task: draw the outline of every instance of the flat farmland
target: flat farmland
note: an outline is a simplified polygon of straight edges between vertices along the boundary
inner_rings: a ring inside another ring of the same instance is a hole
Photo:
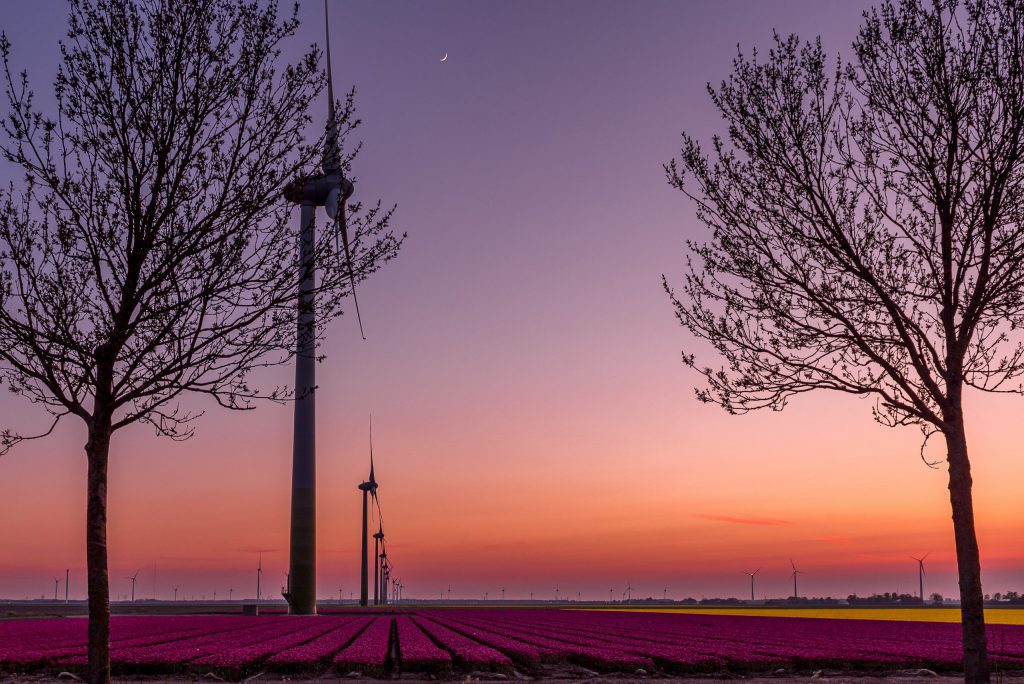
[[[582,677],[614,673],[618,676],[682,676],[829,672],[870,674],[898,673],[921,668],[951,674],[960,670],[960,628],[957,623],[903,619],[838,619],[833,616],[771,615],[702,610],[697,612],[439,608],[368,612],[337,612],[308,617],[277,615],[125,615],[112,618],[111,657],[115,676],[197,677],[211,673],[233,681],[261,673],[279,676],[310,676],[427,677],[461,679],[475,672],[541,677],[552,669]],[[86,622],[83,618],[12,619],[0,622],[0,676],[52,676],[61,671],[83,671],[86,661]],[[988,628],[992,668],[1003,673],[1024,673],[1024,625],[995,623]]]

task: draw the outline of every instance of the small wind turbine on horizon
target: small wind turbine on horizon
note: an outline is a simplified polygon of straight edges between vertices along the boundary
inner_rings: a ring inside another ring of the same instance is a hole
[[[263,572],[262,567],[262,551],[259,555],[259,561],[257,573],[257,596],[256,600],[257,606],[257,612],[258,614],[258,609],[261,598],[261,580]]]
[[[180,587],[176,586],[173,588],[174,596],[174,602],[178,601],[177,600],[177,596],[179,588]]]
[[[60,581],[59,577],[54,579],[55,583],[54,599],[55,603],[58,599],[58,590]]]
[[[135,574],[129,578],[132,582],[131,597],[131,601],[134,602],[135,600],[135,588],[137,577],[141,571],[141,567]]]
[[[631,593],[636,589],[631,586],[630,582],[627,581],[627,587],[623,594],[626,598],[627,601],[631,601]]]
[[[761,570],[759,568],[752,572],[743,572],[750,577],[751,591],[751,601],[753,602],[755,599],[755,578],[756,574]]]
[[[911,556],[912,559],[918,562],[919,572],[919,595],[920,599],[924,604],[923,585],[923,578],[925,574],[924,565],[924,560],[930,555],[930,551],[919,558]]]
[[[799,596],[797,588],[797,574],[807,574],[802,571],[800,571],[796,568],[795,564],[792,559],[790,559],[792,568],[793,583],[794,589],[793,597],[798,598]]]

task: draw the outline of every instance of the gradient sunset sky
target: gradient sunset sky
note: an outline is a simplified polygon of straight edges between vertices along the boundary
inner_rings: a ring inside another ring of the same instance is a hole
[[[364,150],[356,165],[358,198],[398,203],[398,228],[410,234],[399,258],[359,289],[368,341],[360,340],[353,316],[331,325],[318,372],[319,596],[358,593],[359,483],[368,471],[367,416],[373,411],[377,470],[391,558],[411,597],[437,597],[451,585],[453,597],[510,596],[606,598],[631,583],[639,596],[747,596],[747,571],[759,568],[758,597],[790,595],[789,558],[801,568],[801,595],[917,591],[916,557],[928,551],[926,591],[957,595],[946,471],[924,466],[917,429],[887,429],[872,422],[869,402],[834,394],[803,395],[783,412],[732,417],[693,398],[697,376],[680,363],[680,351],[692,342],[676,321],[659,277],[680,282],[687,239],[705,235],[690,203],[666,183],[661,165],[677,154],[683,129],[706,140],[723,130],[703,87],[726,76],[737,47],[768,49],[773,31],[821,37],[829,52],[847,54],[866,2],[785,1],[331,2],[335,88],[357,86]],[[183,596],[254,596],[257,554],[264,551],[265,584],[276,595],[287,569],[292,408],[268,405],[246,414],[209,408],[191,442],[173,443],[140,426],[115,434],[111,457],[109,545],[112,595],[130,591],[129,576],[142,567],[138,595],[160,597]],[[53,438],[20,446],[0,460],[0,598],[52,595],[53,579],[71,568],[71,597],[84,598],[85,431],[70,419]],[[1024,590],[1023,399],[970,394],[966,403],[985,591]],[[0,25],[13,42],[12,66],[28,69],[41,105],[48,107],[66,21],[65,2],[6,3]],[[0,426],[30,431],[44,424],[46,415],[19,397],[0,392]],[[303,0],[302,25],[288,56],[322,40],[321,2]],[[291,366],[266,374],[264,383],[291,382]],[[925,453],[934,461],[945,455],[937,438]],[[2,165],[1,182],[19,178]]]

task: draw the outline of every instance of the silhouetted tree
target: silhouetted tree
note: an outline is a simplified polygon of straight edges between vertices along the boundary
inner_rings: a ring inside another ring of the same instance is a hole
[[[36,109],[26,74],[12,76],[7,37],[1,40],[10,112],[2,124],[7,138],[0,148],[25,179],[0,194],[0,377],[11,391],[43,406],[54,418],[46,434],[66,415],[86,423],[88,471],[87,549],[89,612],[89,681],[109,681],[109,596],[106,537],[108,452],[112,433],[136,422],[149,423],[158,434],[185,440],[197,415],[178,403],[183,394],[205,395],[227,409],[250,409],[258,398],[281,400],[290,396],[281,387],[263,392],[248,383],[253,369],[286,362],[293,356],[298,282],[297,221],[281,196],[284,188],[319,161],[323,141],[304,142],[309,107],[325,85],[316,48],[295,64],[279,67],[279,45],[297,29],[297,6],[288,18],[278,19],[275,1],[71,0],[69,30],[61,48],[63,63],[55,80],[56,112],[50,117]],[[391,213],[351,206],[348,221],[355,235],[354,276],[362,280],[396,255],[400,241],[388,231]],[[332,230],[324,230],[316,243],[319,325],[340,314],[349,274]],[[357,126],[350,95],[337,122],[343,139]],[[27,437],[7,430],[2,433],[4,450]],[[355,153],[349,151],[342,161],[347,170]]]
[[[965,388],[1021,393],[1024,349],[1013,332],[1024,323],[1024,164],[1024,5],[1018,0],[907,0],[865,13],[849,65],[827,58],[820,44],[778,37],[766,59],[739,54],[728,79],[708,92],[727,125],[727,139],[715,138],[708,156],[691,136],[684,135],[681,157],[666,167],[670,182],[695,201],[699,218],[712,230],[711,242],[689,244],[692,255],[680,296],[666,284],[680,322],[697,338],[710,342],[725,363],[719,368],[700,366],[689,351],[683,360],[705,377],[697,396],[736,414],[759,408],[781,410],[792,396],[821,388],[875,398],[874,417],[884,425],[920,425],[926,437],[937,432],[945,439],[962,608],[964,663],[967,681],[988,681],[980,568],[962,399]]]

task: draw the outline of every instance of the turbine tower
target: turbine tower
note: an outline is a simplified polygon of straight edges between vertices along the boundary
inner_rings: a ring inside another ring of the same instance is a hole
[[[384,536],[381,526],[379,524],[379,531],[373,535],[375,542],[375,547],[374,556],[375,560],[374,575],[374,605],[380,605],[381,601],[380,580],[382,560],[381,551],[381,546]]]
[[[751,602],[755,601],[755,589],[754,591],[755,575],[760,571],[760,567],[758,569],[752,572],[744,572],[750,577],[751,587]]]
[[[919,593],[920,599],[924,604],[923,585],[923,578],[925,574],[924,565],[924,560],[930,555],[930,551],[920,558],[910,557],[914,560],[918,562],[919,570]]]
[[[360,606],[366,607],[369,601],[368,580],[368,565],[367,561],[368,549],[368,495],[376,496],[377,484],[375,480],[372,445],[372,418],[371,416],[370,431],[370,472],[368,480],[360,484],[357,488],[363,493],[362,502],[362,529],[361,552],[361,583]]]
[[[795,565],[792,559],[790,559],[791,561],[793,580],[794,591],[793,596],[794,598],[798,598],[799,596],[797,592],[797,574],[807,574],[798,570]]]
[[[387,557],[386,548],[382,539],[382,546],[380,558],[381,573],[380,578],[380,605],[388,605],[388,590],[390,579],[391,567]]]
[[[315,395],[315,350],[316,324],[314,294],[316,265],[314,261],[315,232],[314,219],[316,208],[323,206],[331,219],[335,220],[343,241],[356,311],[362,328],[355,292],[355,283],[344,206],[355,188],[342,172],[332,78],[327,0],[324,0],[328,101],[328,122],[321,174],[300,178],[285,191],[285,199],[301,206],[299,250],[300,272],[296,349],[290,548],[288,589],[284,592],[290,614],[309,615],[316,613],[316,560]]]
[[[262,567],[262,552],[259,556],[259,561],[257,573],[257,587],[256,610],[256,614],[259,615],[259,606],[261,599],[261,581],[263,572]]]
[[[141,571],[141,567],[135,574],[129,578],[131,580],[132,584],[131,597],[131,601],[134,602],[135,600],[135,589],[136,581],[138,576]]]

